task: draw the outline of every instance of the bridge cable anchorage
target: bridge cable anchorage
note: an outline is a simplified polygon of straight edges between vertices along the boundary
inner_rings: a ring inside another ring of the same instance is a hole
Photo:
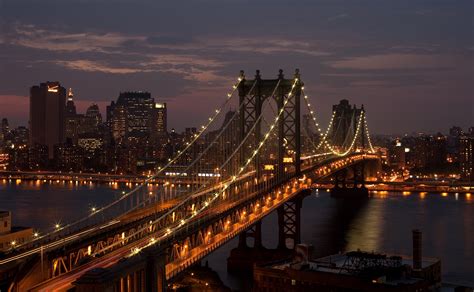
[[[152,180],[154,179],[166,169],[172,165],[182,156],[184,152],[192,146],[213,123],[221,113],[223,108],[230,102],[243,78],[242,76],[239,76],[236,83],[232,86],[232,90],[227,95],[226,99],[223,103],[220,108],[216,109],[213,115],[208,120],[206,124],[202,126],[199,132],[195,134],[191,142],[173,158],[169,160],[167,164],[163,167],[158,169],[158,171],[152,176],[144,180],[145,181],[132,190],[124,194],[118,199],[100,208],[95,208],[94,212],[90,213],[86,216],[68,224],[59,227],[48,233],[44,233],[40,236],[36,237],[31,241],[15,247],[16,250],[23,248],[28,248],[29,246],[42,245],[41,242],[45,241],[50,243],[54,237],[60,236],[61,232],[65,231],[69,232],[63,235],[67,235],[74,231],[71,228],[80,224],[84,224],[87,220],[95,217],[96,218],[105,211],[123,201],[135,193],[140,189],[148,184]],[[82,225],[78,226],[79,230],[91,225]],[[91,222],[96,226],[97,222]]]
[[[208,206],[218,199],[230,186],[234,182],[241,178],[241,176],[245,176],[244,172],[265,144],[271,133],[275,128],[285,109],[285,107],[293,93],[293,91],[298,81],[296,77],[287,98],[283,101],[283,106],[278,113],[278,115],[268,131],[263,136],[263,138],[247,160],[245,161],[244,165],[240,166],[236,174],[231,177],[230,182],[224,183],[222,188],[217,192],[213,193],[203,206],[181,221],[172,225],[168,225],[166,232],[162,232],[159,236],[153,236],[154,240],[147,243],[135,250],[134,254],[144,248],[158,243],[163,239],[168,237],[184,225],[191,219],[197,216],[206,210]],[[191,197],[190,195],[189,197],[170,210],[159,218],[149,224],[158,224],[160,220],[166,219],[166,217],[170,215],[179,208],[184,206]],[[142,230],[138,230],[134,233],[129,235],[129,237],[133,237],[143,231],[143,227]],[[252,131],[248,132],[247,136],[251,135]],[[238,146],[242,149],[242,143]],[[232,156],[238,152],[234,151]],[[258,120],[262,119],[260,115]],[[225,163],[229,162],[228,158]],[[106,247],[107,250],[109,247]]]

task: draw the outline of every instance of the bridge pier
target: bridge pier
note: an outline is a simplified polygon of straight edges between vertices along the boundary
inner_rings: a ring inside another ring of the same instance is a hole
[[[162,292],[166,291],[166,273],[165,269],[166,257],[164,253],[156,253],[151,251],[142,253],[132,258],[126,258],[109,268],[100,268],[90,270],[80,277],[73,283],[76,292],[123,291],[141,291]]]
[[[253,238],[254,240],[253,248],[255,248],[259,249],[263,248],[262,240],[261,225],[261,221],[258,221],[250,228],[246,231],[241,233],[239,236],[239,243],[238,247],[241,248],[248,248],[247,242],[247,238]]]
[[[343,169],[337,172],[334,177],[334,186],[331,190],[331,196],[335,197],[344,198],[367,198],[369,194],[368,190],[365,186],[365,162],[361,162],[352,166],[349,172],[347,169]],[[352,178],[350,179],[350,174],[352,174]]]
[[[302,199],[304,199],[300,196],[292,200],[285,203],[277,209],[278,215],[279,234],[278,249],[293,249],[297,244],[301,243],[301,215]],[[288,241],[292,241],[290,247],[288,245]]]
[[[146,291],[155,292],[162,292],[166,291],[166,278],[165,261],[165,257],[161,255],[151,254],[147,255],[146,264]]]
[[[311,193],[311,190],[307,189],[300,192],[296,197],[277,208],[279,233],[278,234],[278,245],[276,249],[269,249],[264,247],[262,243],[261,226],[261,221],[259,221],[247,230],[239,235],[239,245],[231,251],[230,255],[227,261],[227,267],[229,272],[242,273],[247,273],[252,272],[254,264],[260,264],[278,259],[287,258],[291,257],[297,244],[301,243],[301,210],[303,198]],[[251,248],[247,244],[247,238],[254,237],[254,244]]]

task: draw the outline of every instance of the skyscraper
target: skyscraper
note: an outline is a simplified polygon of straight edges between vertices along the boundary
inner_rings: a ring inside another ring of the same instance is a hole
[[[66,110],[66,116],[72,116],[76,115],[76,107],[74,103],[73,97],[74,97],[72,90],[72,88],[69,88],[67,97]]]
[[[33,146],[37,144],[48,146],[48,154],[49,158],[53,158],[54,154],[54,144],[63,143],[65,138],[66,89],[61,86],[59,82],[49,82],[49,81],[36,86],[31,87],[30,92],[30,145]]]
[[[152,128],[151,126],[152,135],[150,135],[156,139],[165,138],[167,135],[167,110],[166,103],[156,103],[154,108],[152,112]]]
[[[0,134],[0,146],[2,146],[4,144],[8,134],[9,130],[9,126],[8,119],[4,118],[3,118],[1,123]]]
[[[68,93],[66,106],[65,121],[65,138],[73,141],[73,143],[76,143],[78,134],[78,130],[80,121],[79,116],[78,116],[76,111],[76,107],[73,100],[74,96],[71,88],[69,88]]]
[[[465,135],[461,136],[460,141],[460,160],[461,174],[461,178],[467,181],[474,181],[474,162],[473,164],[474,158],[474,135],[470,134],[471,135]]]
[[[157,120],[154,126],[154,112],[156,104],[150,93],[138,91],[138,92],[121,92],[115,104],[113,101],[107,109],[107,114],[112,132],[115,140],[122,138],[151,136],[154,127],[159,125]],[[160,128],[167,127],[161,120]],[[166,107],[164,106],[164,114],[166,111]]]
[[[100,110],[97,104],[93,103],[92,105],[87,108],[85,116],[91,120],[94,126],[94,127],[98,127],[102,122],[102,116],[100,112]]]

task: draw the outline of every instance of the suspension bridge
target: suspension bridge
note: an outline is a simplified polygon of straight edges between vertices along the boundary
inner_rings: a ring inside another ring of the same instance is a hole
[[[143,180],[140,184],[105,206],[93,208],[88,215],[67,224],[55,226],[54,230],[37,236],[30,241],[13,247],[0,258],[0,271],[3,279],[9,279],[9,291],[65,291],[73,287],[78,291],[163,291],[168,281],[234,237],[243,235],[264,217],[276,209],[288,221],[280,231],[280,245],[290,249],[299,243],[299,222],[295,221],[295,209],[287,207],[303,192],[311,188],[312,183],[334,176],[337,190],[347,188],[345,177],[350,169],[354,169],[352,189],[364,190],[364,164],[379,160],[372,145],[364,108],[343,114],[334,110],[326,129],[321,127],[298,70],[288,80],[281,69],[276,79],[262,79],[259,70],[252,79],[247,79],[242,70],[222,103],[196,133],[187,138],[182,148],[152,175]],[[301,114],[305,115],[305,125],[301,125]]]

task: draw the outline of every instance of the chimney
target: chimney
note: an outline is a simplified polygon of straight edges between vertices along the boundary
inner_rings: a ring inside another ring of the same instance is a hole
[[[420,270],[422,267],[422,233],[419,229],[415,229],[412,231],[413,241],[413,269],[416,270]]]

